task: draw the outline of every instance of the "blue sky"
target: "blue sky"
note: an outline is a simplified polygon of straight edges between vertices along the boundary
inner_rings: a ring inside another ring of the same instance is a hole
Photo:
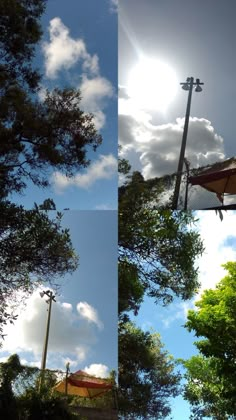
[[[118,80],[120,88],[119,111],[119,141],[123,147],[122,155],[129,159],[134,169],[140,170],[146,179],[173,173],[177,170],[187,99],[187,92],[181,89],[180,82],[185,82],[187,77],[199,78],[204,84],[201,94],[193,91],[186,151],[185,156],[190,162],[190,168],[208,165],[235,155],[235,130],[234,121],[236,97],[235,82],[236,60],[234,50],[234,41],[236,34],[234,18],[236,10],[235,0],[228,0],[226,4],[220,0],[209,0],[196,2],[192,0],[168,0],[164,1],[146,0],[119,0],[119,75]],[[191,187],[189,194],[189,206],[195,210],[220,204],[215,195],[197,187]],[[140,64],[149,63],[140,75]],[[135,77],[139,68],[139,77]]]
[[[138,316],[133,318],[139,326],[148,331],[151,329],[160,333],[166,350],[176,358],[189,358],[193,355],[198,353],[196,348],[193,343],[196,339],[193,333],[189,333],[183,326],[186,320],[186,316],[188,309],[194,308],[194,302],[199,299],[202,291],[206,289],[212,288],[227,274],[221,265],[229,261],[236,261],[236,231],[233,226],[236,226],[236,211],[223,212],[223,222],[214,211],[197,211],[196,216],[199,220],[196,227],[200,234],[204,243],[205,249],[204,254],[196,261],[196,265],[199,269],[199,278],[201,285],[198,295],[191,300],[184,302],[179,299],[174,299],[173,303],[164,308],[159,305],[155,305],[151,298],[145,298],[144,302],[141,306]],[[190,411],[188,403],[179,397],[171,400],[172,410],[172,416],[173,420],[187,420],[190,416]]]
[[[53,198],[59,210],[65,208],[86,210],[91,209],[117,209],[117,65],[117,9],[115,0],[67,0],[48,0],[45,14],[42,18],[43,38],[37,48],[37,53],[35,59],[35,65],[43,75],[40,93],[42,97],[46,88],[50,89],[69,86],[80,89],[82,94],[81,108],[86,112],[93,112],[95,125],[103,137],[103,143],[95,152],[88,150],[88,157],[91,161],[91,165],[87,168],[82,170],[69,182],[62,174],[49,172],[48,177],[51,183],[51,187],[45,190],[39,189],[28,183],[28,187],[22,196],[13,195],[11,199],[28,207],[32,207],[34,201],[40,202],[49,197]]]
[[[117,211],[69,211],[64,213],[63,222],[63,227],[69,227],[73,245],[80,258],[79,267],[73,275],[57,280],[62,285],[59,294],[56,298],[57,302],[52,305],[51,325],[48,349],[47,368],[65,370],[65,361],[70,361],[72,371],[85,368],[90,373],[104,376],[112,369],[117,369],[117,216]],[[40,366],[46,323],[47,305],[39,295],[40,288],[29,299],[14,326],[7,326],[6,331],[7,335],[0,353],[0,360],[3,361],[9,355],[16,352],[20,355],[22,362]],[[47,289],[47,284],[43,290]]]

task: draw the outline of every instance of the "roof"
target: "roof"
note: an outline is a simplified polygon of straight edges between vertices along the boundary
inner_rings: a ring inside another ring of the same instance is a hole
[[[196,176],[189,177],[189,182],[193,185],[199,185],[208,190],[217,194],[226,194],[224,193],[232,194],[236,194],[236,158],[234,157],[222,162],[218,162],[212,165],[198,175]]]

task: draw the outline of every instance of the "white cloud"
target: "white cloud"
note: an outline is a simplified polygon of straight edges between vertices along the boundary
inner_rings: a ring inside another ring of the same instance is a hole
[[[100,76],[90,79],[85,75],[83,75],[81,83],[79,87],[82,96],[81,105],[84,111],[93,113],[94,117],[94,123],[98,131],[104,126],[105,122],[105,115],[102,110],[104,106],[104,100],[107,98],[112,98],[114,94],[113,88],[110,82],[105,78]]]
[[[111,154],[107,155],[100,155],[96,161],[93,161],[85,172],[81,174],[80,173],[73,177],[69,178],[64,175],[58,171],[54,172],[51,178],[51,181],[54,187],[56,193],[61,193],[70,186],[74,186],[78,188],[88,189],[90,187],[99,180],[110,179],[117,173],[117,159]]]
[[[122,156],[129,160],[132,166],[133,170],[139,170],[143,175],[145,179],[148,179],[174,173],[177,170],[184,123],[185,118],[177,118],[175,122],[158,125],[153,124],[151,115],[138,109],[125,94],[125,88],[120,88],[119,113],[119,142],[122,146]],[[226,158],[224,150],[224,140],[215,130],[210,120],[203,118],[190,117],[189,123],[188,136],[185,156],[190,163],[190,168],[194,168],[208,165],[217,161],[221,161]],[[219,202],[214,194],[210,193],[199,187],[190,188],[189,197],[189,208],[196,209],[218,205]]]
[[[112,97],[113,93],[113,89],[111,83],[106,79],[100,76],[97,77],[92,79],[88,79],[87,76],[84,76],[80,87],[82,98],[82,102],[84,106],[91,107],[95,107],[97,103],[97,101],[106,96]]]
[[[73,306],[69,303],[64,302],[63,304],[62,302],[62,307],[66,310],[72,312],[73,307],[71,307]]]
[[[175,123],[169,123],[155,126],[150,121],[142,119],[138,121],[133,116],[122,114],[119,118],[119,141],[127,155],[137,153],[139,157],[143,175],[147,179],[174,173],[177,169],[183,130],[184,118],[177,118]],[[188,139],[185,156],[190,162],[192,168],[206,165],[221,160],[225,159],[223,140],[221,136],[216,133],[210,121],[203,118],[192,118],[191,116],[189,123]]]
[[[57,367],[65,365],[64,360],[66,353],[71,360],[75,360],[81,362],[87,358],[91,350],[97,339],[97,332],[92,324],[96,324],[100,330],[103,325],[96,310],[90,305],[86,303],[78,303],[79,308],[84,308],[84,312],[78,313],[74,312],[71,304],[64,302],[60,302],[57,298],[57,302],[52,304],[52,310],[50,326],[50,333],[48,347],[48,360],[55,364]],[[47,315],[47,305],[44,299],[40,298],[39,291],[35,291],[28,300],[26,306],[21,310],[17,321],[13,324],[6,327],[4,332],[6,335],[1,352],[8,352],[12,353],[27,352],[29,357],[23,357],[32,361],[32,355],[37,359],[41,355],[44,341]]]
[[[45,72],[47,77],[53,79],[57,77],[60,70],[69,70],[79,62],[81,65],[81,82],[78,86],[82,96],[81,106],[84,111],[93,113],[95,125],[98,131],[104,126],[106,119],[105,114],[103,110],[106,105],[105,100],[114,96],[114,91],[111,83],[105,78],[100,75],[99,68],[99,59],[96,54],[92,55],[88,53],[86,45],[83,39],[74,39],[70,36],[69,29],[63,23],[60,18],[56,17],[50,21],[49,29],[50,37],[50,42],[43,42],[43,50],[45,58]],[[45,92],[43,87],[38,95],[43,100]]]
[[[96,324],[99,329],[103,329],[104,325],[103,324],[99,318],[98,314],[95,308],[94,308],[86,302],[79,302],[77,305],[77,310],[81,318],[89,321],[89,323],[93,323]]]
[[[102,378],[107,378],[109,375],[109,369],[106,365],[100,364],[92,364],[87,367],[85,367],[83,370],[84,371],[90,375],[91,375]]]
[[[162,320],[163,325],[167,328],[177,319],[181,319],[186,322],[188,309],[195,309],[194,303],[199,300],[203,291],[207,289],[214,288],[219,281],[226,275],[226,272],[222,265],[229,261],[236,261],[236,248],[227,242],[227,239],[233,237],[236,245],[236,234],[233,236],[232,227],[236,225],[236,212],[232,211],[228,212],[223,212],[223,220],[221,221],[218,215],[213,211],[196,211],[196,216],[199,220],[196,226],[196,228],[202,238],[205,250],[202,256],[198,258],[195,264],[199,269],[199,279],[201,286],[198,293],[191,301],[181,302],[168,307],[166,315]]]
[[[67,357],[62,357],[63,366],[64,366],[68,365],[66,364],[69,363],[70,370],[74,368],[78,365],[78,361],[76,360],[72,360],[71,358]]]
[[[98,57],[95,55],[91,56],[87,51],[85,42],[81,39],[74,39],[70,37],[69,30],[63,23],[60,18],[56,17],[50,21],[49,30],[50,38],[50,42],[43,42],[43,50],[45,57],[46,76],[53,79],[57,77],[58,72],[62,69],[69,69],[79,61],[83,61],[83,66],[85,70],[89,70],[93,74],[97,74],[99,70],[98,61]]]
[[[199,276],[201,284],[201,291],[210,288],[214,288],[217,283],[227,274],[221,265],[229,261],[236,261],[236,246],[235,248],[227,244],[227,238],[234,236],[236,241],[236,235],[233,235],[232,230],[232,226],[235,226],[236,222],[236,213],[233,211],[227,212],[223,212],[223,219],[221,222],[218,214],[213,211],[201,212],[197,212],[197,217],[199,217],[198,228],[200,235],[204,242],[205,250],[203,256],[195,263],[199,265],[200,274]]]

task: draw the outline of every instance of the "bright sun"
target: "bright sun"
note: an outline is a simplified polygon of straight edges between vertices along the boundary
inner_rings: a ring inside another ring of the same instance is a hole
[[[169,105],[176,95],[178,86],[177,77],[174,71],[166,64],[155,59],[142,58],[136,66],[130,71],[127,89],[129,97],[134,101],[139,108],[144,109],[151,109],[165,112]]]

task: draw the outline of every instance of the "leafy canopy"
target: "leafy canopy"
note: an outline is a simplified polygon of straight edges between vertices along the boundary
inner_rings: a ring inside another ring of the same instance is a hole
[[[72,176],[78,171],[88,166],[90,161],[87,157],[89,148],[95,151],[102,141],[101,135],[97,132],[92,114],[84,113],[80,106],[81,96],[79,91],[71,88],[60,89],[56,88],[50,92],[46,91],[45,98],[40,101],[35,94],[39,89],[40,74],[31,67],[36,45],[40,40],[42,33],[40,19],[46,4],[46,0],[2,0],[0,6],[0,199],[5,198],[12,192],[21,192],[26,186],[26,181],[31,181],[38,186],[45,187],[49,185],[49,175],[52,170],[58,170],[67,176]]]
[[[126,160],[120,158],[119,167],[122,175],[126,176],[125,183],[119,189],[119,358],[119,407],[121,418],[130,419],[167,418],[171,411],[169,397],[175,397],[180,391],[179,386],[180,376],[175,370],[175,363],[172,358],[163,348],[159,334],[155,333],[145,332],[130,321],[130,312],[137,316],[145,294],[155,299],[156,303],[168,304],[177,296],[187,300],[196,292],[198,285],[197,270],[194,265],[195,260],[203,251],[202,241],[194,228],[194,218],[191,213],[177,212],[158,208],[159,198],[162,188],[160,183],[146,182],[138,171],[129,176],[130,166]]]
[[[120,323],[119,334],[119,406],[120,414],[126,419],[147,419],[151,418],[160,419],[166,418],[170,413],[171,410],[167,398],[177,396],[179,392],[179,375],[174,372],[175,365],[172,358],[163,348],[159,334],[155,333],[151,334],[143,331],[132,322]]]
[[[194,227],[195,220],[192,212],[174,211],[158,208],[158,197],[162,189],[160,185],[154,186],[146,181],[139,172],[133,172],[119,189],[119,269],[120,273],[119,290],[119,299],[122,306],[126,300],[127,310],[132,309],[137,312],[144,293],[165,304],[170,303],[175,295],[185,300],[191,298],[198,288],[198,271],[194,264],[196,258],[202,254],[203,246],[200,236]],[[130,170],[130,164],[124,159],[119,160],[119,171],[125,176]],[[134,298],[132,293],[137,294]],[[128,277],[126,282],[125,275]],[[136,307],[134,302],[136,298]]]
[[[236,368],[235,364],[236,356],[235,340],[236,336],[236,262],[229,262],[223,266],[229,272],[217,285],[215,289],[204,290],[200,300],[196,304],[197,310],[190,310],[188,314],[188,319],[185,326],[189,331],[193,331],[200,339],[194,343],[200,352],[200,355],[192,358],[184,363],[187,370],[186,376],[188,381],[185,390],[185,397],[193,406],[193,412],[199,412],[199,410],[210,415],[215,419],[227,419],[234,415],[236,411],[236,400],[235,396],[236,380]]]

